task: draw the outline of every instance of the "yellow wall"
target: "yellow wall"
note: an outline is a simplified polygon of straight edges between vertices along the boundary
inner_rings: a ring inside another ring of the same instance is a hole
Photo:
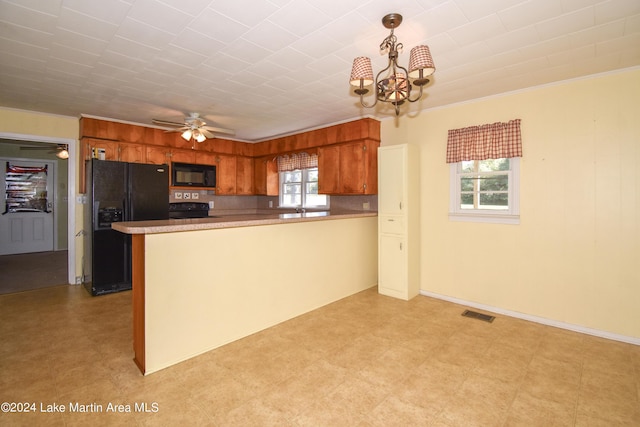
[[[431,293],[628,337],[640,338],[640,70],[632,69],[620,73],[604,75],[421,112],[416,118],[402,117],[398,122],[387,120],[382,122],[382,146],[408,142],[421,146],[421,207],[422,235],[421,290]],[[504,225],[452,222],[448,220],[449,170],[445,158],[448,129],[516,119],[522,119],[523,157],[521,161],[521,225]]]
[[[365,217],[222,229],[145,235],[145,295],[146,373],[150,373],[225,344],[376,285],[377,281],[377,217]]]

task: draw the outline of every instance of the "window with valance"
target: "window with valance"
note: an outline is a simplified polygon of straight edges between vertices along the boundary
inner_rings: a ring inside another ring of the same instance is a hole
[[[519,223],[519,159],[522,155],[522,142],[520,126],[521,120],[516,119],[505,123],[495,123],[449,130],[448,135],[446,160],[450,165],[450,203],[449,216],[451,220],[506,223],[515,224]]]
[[[277,160],[279,175],[280,188],[279,205],[282,207],[308,208],[329,208],[329,196],[318,194],[318,156],[314,153],[300,152],[278,156]]]

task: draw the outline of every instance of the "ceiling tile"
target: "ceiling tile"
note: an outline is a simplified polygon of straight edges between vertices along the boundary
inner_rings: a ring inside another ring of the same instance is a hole
[[[197,32],[205,35],[223,43],[228,43],[232,42],[248,31],[249,27],[241,24],[211,9],[207,9],[194,20],[190,23],[189,28]]]
[[[114,0],[99,2],[92,2],[84,0],[64,0],[63,4],[63,8],[75,11],[88,17],[113,24],[118,25],[124,20],[131,8],[131,5],[125,2]]]
[[[504,34],[506,30],[497,14],[492,14],[464,25],[457,27],[447,33],[460,46],[464,46],[482,40]]]
[[[312,6],[306,1],[297,0],[291,2],[268,17],[269,21],[274,23],[294,34],[299,37],[303,37],[330,23],[331,21],[330,17],[320,10]]]
[[[184,26],[189,24],[193,20],[192,16],[169,6],[159,1],[149,0],[136,0],[131,9],[128,16],[138,21],[143,22],[151,26],[162,30],[172,34],[178,34]]]
[[[276,51],[289,45],[297,39],[296,36],[273,23],[269,21],[263,21],[252,29],[244,34],[242,38],[256,45],[272,51]]]
[[[267,1],[257,2],[254,0],[236,0],[232,1],[224,0],[215,0],[210,3],[210,8],[245,26],[254,26],[267,18],[277,10],[277,6]]]
[[[530,26],[538,22],[554,18],[561,14],[562,10],[561,2],[554,0],[529,0],[498,12],[498,15],[502,21],[505,28],[509,30]]]
[[[85,37],[89,37],[105,41],[110,41],[118,29],[117,25],[96,19],[67,8],[62,8],[59,19],[57,24],[59,28],[67,31],[84,35]]]

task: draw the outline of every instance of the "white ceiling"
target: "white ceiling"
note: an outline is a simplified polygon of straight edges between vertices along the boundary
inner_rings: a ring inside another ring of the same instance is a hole
[[[395,34],[405,47],[399,62],[407,67],[409,49],[418,44],[429,44],[437,70],[421,101],[411,104],[411,109],[420,110],[562,80],[640,65],[640,0],[370,0],[0,0],[0,106],[73,116],[90,115],[151,125],[152,118],[182,122],[183,114],[193,111],[206,116],[210,125],[235,129],[238,140],[252,141],[365,116],[388,117],[394,114],[392,108],[363,109],[348,84],[352,61],[355,56],[370,56],[376,73],[386,66],[386,56],[379,56],[378,45],[390,33],[381,24],[382,16],[395,11],[405,18]]]

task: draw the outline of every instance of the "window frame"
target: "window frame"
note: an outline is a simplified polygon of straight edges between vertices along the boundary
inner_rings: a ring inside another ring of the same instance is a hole
[[[507,224],[520,224],[520,157],[513,157],[509,159],[510,168],[507,173],[508,181],[508,194],[509,208],[505,210],[473,209],[461,209],[461,184],[460,180],[463,175],[461,166],[462,162],[450,163],[450,183],[449,212],[448,216],[451,221],[473,222]]]
[[[313,182],[317,183],[318,181],[308,181],[309,172],[314,170],[318,173],[318,167],[309,168],[297,169],[289,171],[279,171],[279,207],[288,208],[293,208],[330,209],[330,199],[329,195],[324,195],[326,198],[326,204],[320,205],[311,205],[307,204],[307,194],[306,189],[308,184]],[[301,189],[300,193],[301,197],[301,205],[289,204],[285,204],[284,199],[285,195],[284,191],[284,187],[286,183],[283,176],[288,173],[291,173],[301,171],[301,179],[300,183]]]

